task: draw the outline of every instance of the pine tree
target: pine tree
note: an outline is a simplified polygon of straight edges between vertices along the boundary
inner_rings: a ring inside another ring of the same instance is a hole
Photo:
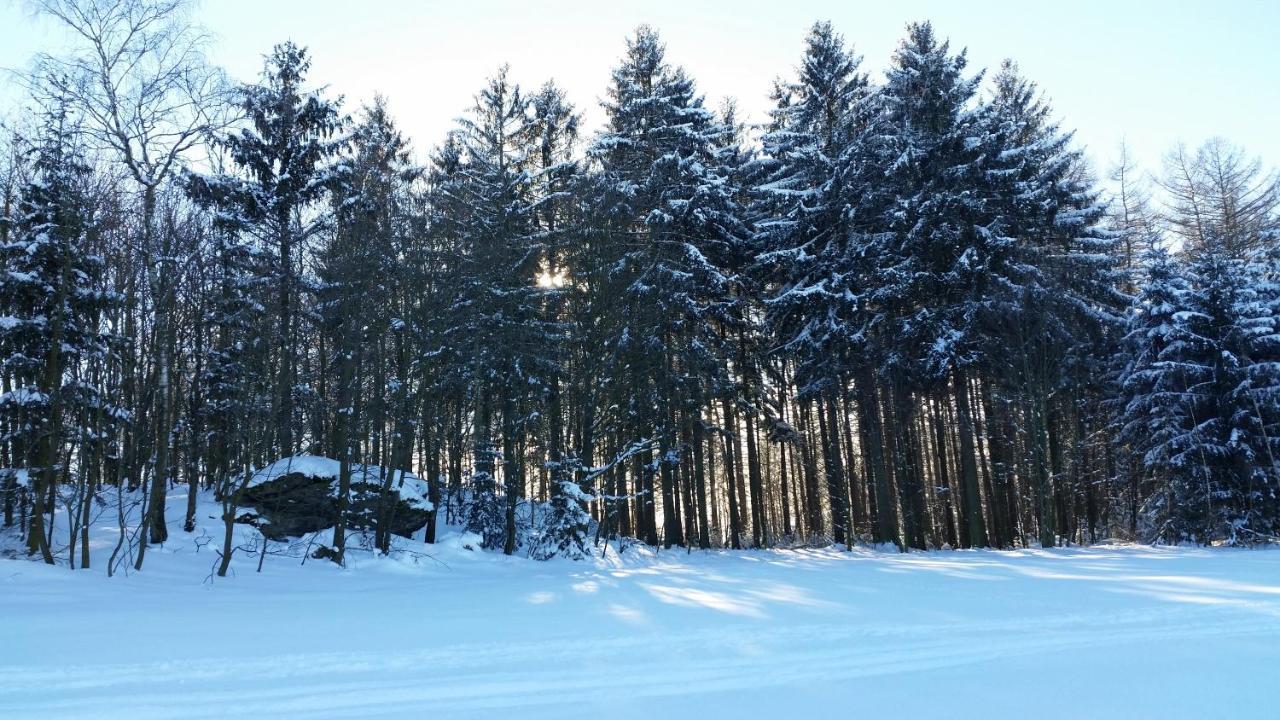
[[[829,23],[816,23],[810,31],[797,81],[777,84],[771,121],[763,140],[763,158],[754,192],[758,209],[756,275],[769,286],[765,303],[770,331],[796,364],[801,400],[827,407],[844,392],[845,383],[863,349],[860,344],[857,256],[849,251],[847,198],[861,192],[850,184],[846,155],[861,130],[869,86],[866,76],[858,71],[861,59],[848,49]],[[828,439],[823,446],[834,539],[847,543],[852,533],[846,478],[834,444]],[[821,533],[822,519],[815,486],[810,494],[809,523],[812,532]]]
[[[882,386],[885,457],[874,463],[885,477],[893,475],[904,522],[901,539],[882,535],[894,530],[885,517],[881,537],[919,548],[924,546],[925,522],[920,471],[912,458],[910,429],[917,408],[913,394],[945,393],[950,382],[963,425],[967,403],[966,372],[978,362],[982,340],[973,306],[986,303],[999,282],[988,278],[1002,274],[1013,242],[990,213],[986,193],[982,150],[972,139],[981,135],[981,117],[974,101],[980,77],[965,77],[966,54],[951,54],[948,42],[938,42],[929,23],[909,25],[907,36],[897,50],[883,86],[871,98],[866,128],[848,153],[849,172],[855,175],[849,200],[854,221],[851,256],[865,260],[857,277],[858,334],[871,339],[869,358],[880,368],[874,382]],[[961,448],[963,494],[969,526],[962,543],[984,545],[987,541],[968,444]],[[882,491],[880,506],[888,510],[893,499]],[[973,430],[963,429],[960,440],[966,444]],[[874,399],[868,398],[866,415],[874,414]],[[864,375],[863,386],[874,381]]]
[[[383,450],[377,467],[394,471],[406,463],[412,391],[404,362],[396,363],[396,377],[383,382],[364,382],[383,374],[381,349],[389,336],[398,346],[407,343],[403,304],[408,280],[401,259],[410,223],[410,199],[408,189],[420,173],[409,160],[407,143],[392,121],[384,99],[378,98],[364,109],[350,136],[351,155],[342,159],[336,169],[337,183],[333,196],[335,223],[333,232],[320,252],[318,308],[332,363],[337,369],[334,396],[332,445],[339,460],[338,519],[334,534],[333,560],[341,564],[344,558],[347,511],[351,498],[352,462],[366,463],[358,448],[370,446]],[[358,436],[357,428],[370,426],[370,419],[378,440],[373,444]],[[377,527],[377,546],[385,551],[389,545],[389,533]],[[384,474],[383,484],[390,486],[390,472]],[[392,424],[390,441],[382,438]]]
[[[1190,266],[1191,287],[1183,310],[1178,314],[1175,335],[1159,359],[1161,368],[1177,375],[1177,429],[1168,442],[1170,472],[1169,539],[1248,544],[1274,538],[1277,489],[1276,454],[1280,449],[1267,429],[1274,427],[1275,405],[1270,400],[1277,382],[1273,362],[1254,362],[1255,348],[1264,356],[1273,349],[1276,318],[1271,297],[1259,302],[1260,279],[1254,265],[1229,257],[1225,249],[1200,252]]]
[[[542,236],[538,233],[531,172],[533,128],[529,105],[518,86],[509,81],[505,67],[479,93],[470,114],[461,121],[458,136],[463,158],[448,192],[468,208],[465,220],[452,223],[458,234],[459,252],[458,284],[452,310],[456,315],[446,341],[462,349],[462,361],[468,368],[475,411],[473,492],[468,513],[468,528],[483,535],[486,547],[501,547],[509,555],[518,547],[516,507],[525,491],[523,454],[530,417],[530,400],[540,394],[544,379],[555,373],[555,343],[547,344],[554,333],[543,314],[537,280],[546,255]],[[498,462],[501,458],[502,497],[497,494]],[[496,424],[499,432],[501,448],[492,441]]]
[[[742,219],[743,231],[728,238],[720,266],[730,279],[725,297],[714,311],[724,342],[725,371],[709,389],[712,396],[720,399],[727,425],[741,418],[744,426],[746,458],[745,479],[750,505],[749,524],[746,511],[734,498],[730,506],[730,546],[737,547],[748,523],[754,547],[765,547],[771,543],[772,524],[765,480],[766,465],[760,447],[760,429],[776,422],[765,384],[764,372],[776,370],[764,351],[771,343],[764,320],[758,309],[766,287],[762,274],[754,272],[764,236],[757,225],[770,219],[770,208],[759,200],[756,192],[771,164],[767,158],[761,159],[751,146],[746,126],[740,121],[735,100],[727,99],[722,103],[718,119],[722,130],[716,149],[718,167],[726,179],[737,213]],[[684,433],[695,449],[695,480],[700,499],[697,503],[698,546],[710,547],[706,501],[706,473],[702,467],[701,439],[708,428],[701,407],[691,407],[686,411],[691,423]],[[788,532],[787,514],[784,510],[783,534]]]
[[[529,553],[538,560],[556,556],[579,557],[587,554],[588,531],[591,519],[584,506],[595,497],[581,487],[578,476],[584,467],[584,458],[568,448],[564,402],[570,354],[571,312],[571,271],[565,260],[574,253],[569,245],[576,242],[582,219],[578,198],[583,174],[576,154],[580,121],[578,113],[559,87],[548,81],[531,99],[529,170],[531,174],[534,220],[544,253],[538,278],[546,339],[542,398],[539,403],[546,456],[544,467],[550,486],[550,500]]]
[[[974,306],[972,315],[985,319],[991,328],[982,344],[997,378],[1022,399],[1030,426],[1035,491],[1041,544],[1054,543],[1062,498],[1080,488],[1054,487],[1054,475],[1061,475],[1060,459],[1065,427],[1107,423],[1101,404],[1106,361],[1122,331],[1121,313],[1127,302],[1119,290],[1125,281],[1121,270],[1120,236],[1103,228],[1106,209],[1092,183],[1069,133],[1062,132],[1052,118],[1052,109],[1033,84],[1022,77],[1014,64],[1006,61],[995,78],[995,93],[982,112],[984,171],[991,222],[981,235],[1002,238],[989,251],[990,299]],[[1063,397],[1069,388],[1076,401],[1068,405],[1050,403],[1052,396]]]
[[[1116,440],[1130,453],[1137,457],[1148,477],[1165,478],[1170,472],[1170,442],[1186,419],[1179,403],[1185,386],[1180,367],[1162,359],[1178,334],[1179,316],[1184,310],[1189,288],[1183,273],[1167,250],[1157,246],[1147,251],[1142,257],[1145,272],[1128,314],[1127,331],[1120,345],[1118,358],[1123,365],[1117,379],[1118,432]],[[1134,486],[1131,491],[1130,527],[1133,532],[1138,532],[1138,499],[1149,494]],[[1162,495],[1156,499],[1163,504],[1168,496]],[[1166,514],[1169,508],[1163,508],[1160,514]]]
[[[270,273],[276,296],[270,301],[268,312],[275,325],[272,341],[279,353],[274,404],[274,448],[283,455],[296,451],[296,399],[303,313],[299,303],[306,286],[301,271],[303,248],[324,226],[323,217],[310,212],[333,188],[332,161],[346,144],[338,104],[303,86],[311,63],[306,50],[288,41],[275,47],[266,62],[261,84],[241,87],[239,105],[248,125],[216,139],[219,146],[226,150],[238,174],[192,177],[190,186],[193,196],[222,215],[235,218],[240,231],[248,234],[276,255]]]
[[[456,512],[463,502],[464,411],[472,381],[471,366],[462,360],[469,346],[454,344],[451,340],[460,332],[454,327],[458,316],[452,311],[462,260],[460,240],[462,227],[471,213],[461,186],[464,160],[459,131],[453,129],[433,151],[425,173],[422,200],[423,219],[418,241],[406,256],[418,293],[418,302],[413,317],[418,346],[422,350],[417,363],[420,390],[427,401],[424,408],[425,430],[430,433],[428,459],[434,487],[446,476],[447,489],[439,497],[444,500],[445,522],[454,522]],[[428,539],[434,541],[435,520],[429,523]]]
[[[15,212],[8,222],[9,239],[0,248],[5,275],[0,285],[0,341],[5,373],[12,378],[12,387],[0,397],[0,410],[9,422],[8,441],[30,477],[32,505],[27,544],[30,553],[39,553],[46,563],[54,563],[49,536],[54,497],[60,484],[68,482],[74,447],[84,447],[95,438],[86,418],[96,409],[115,419],[124,415],[109,404],[109,398],[80,371],[86,363],[105,359],[112,347],[101,326],[101,314],[119,298],[102,287],[103,257],[88,254],[97,221],[88,183],[92,173],[77,144],[75,124],[64,101],[58,101],[46,112],[39,139],[32,151],[30,179],[21,187]]]
[[[218,575],[226,576],[233,553],[233,532],[240,492],[267,447],[258,438],[269,437],[271,387],[269,373],[269,336],[263,320],[264,307],[258,300],[270,293],[270,257],[242,239],[239,234],[239,218],[223,216],[215,226],[210,257],[209,293],[205,323],[214,333],[203,371],[196,379],[204,401],[200,409],[202,425],[206,428],[204,470],[212,477],[216,496],[221,503],[224,531]]]
[[[663,544],[685,543],[677,508],[676,469],[682,456],[677,447],[681,424],[674,415],[685,399],[702,402],[704,384],[720,371],[717,348],[720,343],[708,321],[713,308],[725,298],[731,280],[722,270],[732,238],[745,234],[741,213],[715,151],[724,132],[684,71],[666,63],[664,46],[652,29],[642,26],[628,42],[627,55],[615,70],[605,106],[608,122],[588,153],[599,168],[595,183],[593,255],[582,268],[602,327],[603,379],[621,416],[614,418],[615,428],[626,444],[653,441],[657,447],[657,458],[638,454],[634,469],[638,482],[640,537],[652,545],[659,541],[655,493],[662,492]]]

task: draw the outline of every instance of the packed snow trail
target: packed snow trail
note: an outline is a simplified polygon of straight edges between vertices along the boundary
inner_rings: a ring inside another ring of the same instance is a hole
[[[403,546],[433,554],[379,558],[356,552],[346,571],[321,562],[269,556],[260,575],[254,557],[237,557],[235,577],[209,580],[214,554],[179,531],[165,548],[150,550],[144,572],[113,578],[18,560],[0,560],[0,718],[510,718],[656,718],[880,716],[1126,718],[1274,717],[1280,716],[1280,551],[1113,547],[1040,551],[912,553],[818,550],[701,553],[629,551],[622,559],[538,562],[467,550],[457,537],[437,546]]]

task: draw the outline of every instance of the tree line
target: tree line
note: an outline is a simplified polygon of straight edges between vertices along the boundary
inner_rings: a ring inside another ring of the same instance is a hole
[[[1117,537],[1144,542],[1271,543],[1280,535],[1280,323],[1280,181],[1241,150],[1221,140],[1171,152],[1155,192],[1122,153],[1107,193],[1038,88],[1009,60],[988,78],[924,22],[909,25],[882,78],[869,76],[849,43],[827,22],[812,26],[793,76],[775,81],[768,121],[748,128],[730,101],[712,109],[651,27],[636,29],[609,79],[603,128],[588,135],[576,108],[555,83],[521,89],[502,67],[421,165],[381,97],[350,114],[311,79],[307,49],[288,42],[272,48],[257,82],[235,85],[202,59],[206,42],[181,0],[44,0],[36,5],[80,39],[77,52],[39,58],[27,79],[33,106],[8,126],[0,168],[0,381],[0,478],[5,526],[19,529],[30,553],[88,567],[91,523],[118,522],[120,543],[108,564],[142,567],[147,547],[196,528],[197,494],[209,491],[223,504],[225,573],[240,494],[255,468],[303,452],[340,460],[340,503],[359,464],[415,471],[428,481],[434,510],[424,540],[448,522],[477,533],[486,547],[535,557],[580,556],[613,539],[689,548],[891,543],[902,549],[1047,546]],[[329,556],[341,563],[348,536],[341,511]],[[169,517],[168,492],[187,488],[185,516]],[[70,537],[54,537],[53,514],[66,513]]]

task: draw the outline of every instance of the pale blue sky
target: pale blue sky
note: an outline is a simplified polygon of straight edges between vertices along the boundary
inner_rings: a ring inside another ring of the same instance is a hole
[[[993,68],[1007,55],[1050,96],[1058,113],[1105,172],[1122,137],[1145,167],[1156,169],[1164,152],[1179,138],[1193,145],[1212,135],[1223,135],[1275,166],[1280,156],[1280,0],[1205,2],[1093,0],[1071,3],[1015,1],[960,2],[904,1],[708,0],[593,2],[571,0],[438,2],[424,0],[205,0],[196,15],[217,36],[212,57],[240,79],[254,78],[270,45],[288,38],[312,48],[315,80],[346,96],[351,107],[381,91],[422,154],[442,136],[490,72],[507,61],[517,81],[534,86],[551,76],[564,85],[593,128],[600,117],[598,104],[628,32],[641,22],[656,25],[667,41],[669,59],[686,67],[713,104],[724,96],[735,96],[751,121],[763,120],[771,78],[790,74],[800,56],[804,34],[814,19],[830,19],[865,58],[864,67],[879,76],[908,21],[931,18],[937,31],[968,50],[972,68]],[[36,50],[56,49],[64,39],[32,19],[18,0],[0,0],[0,67],[21,67]]]

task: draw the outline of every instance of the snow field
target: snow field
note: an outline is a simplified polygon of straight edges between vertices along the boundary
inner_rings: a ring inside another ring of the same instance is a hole
[[[714,718],[843,717],[874,713],[882,717],[1192,718],[1280,716],[1280,551],[1129,547],[901,554],[874,549],[700,552],[634,550],[584,562],[529,560],[467,549],[471,539],[453,533],[433,547],[402,539],[388,558],[354,551],[345,570],[320,561],[269,553],[259,575],[256,556],[237,554],[233,578],[210,578],[215,553],[193,539],[220,531],[213,502],[201,503],[202,527],[189,536],[176,527],[170,544],[149,550],[143,572],[108,579],[101,567],[115,540],[104,527],[95,538],[95,569],[82,573],[12,558],[0,561],[0,718],[510,718]],[[170,518],[180,523],[184,498],[176,494]]]

